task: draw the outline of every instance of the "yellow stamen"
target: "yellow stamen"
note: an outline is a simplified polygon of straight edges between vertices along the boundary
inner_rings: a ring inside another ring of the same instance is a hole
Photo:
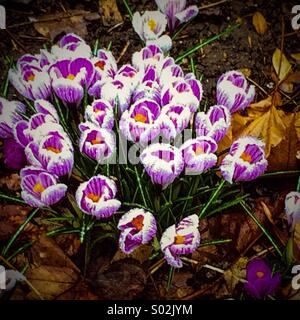
[[[256,276],[259,278],[263,278],[265,274],[265,273],[261,271],[257,271],[259,272],[256,272]]]
[[[100,144],[104,142],[101,137],[97,135],[95,139],[91,140],[91,144],[93,145],[97,144]]]
[[[184,244],[185,240],[185,236],[183,235],[176,235],[175,238],[175,244]]]
[[[34,192],[38,193],[42,193],[45,189],[39,180],[35,185],[33,189]]]
[[[67,79],[74,80],[75,79],[75,75],[71,74],[70,73],[67,77]]]
[[[204,151],[202,147],[201,146],[197,146],[199,147],[196,147],[195,153],[197,156],[201,154],[204,154]]]
[[[93,194],[95,193],[91,193],[87,195],[88,198],[94,202],[94,203],[99,202],[99,201],[101,198],[101,196],[97,195]]]
[[[143,115],[138,113],[138,115],[137,113],[134,117],[135,121],[145,123],[147,121],[147,117]]]
[[[249,153],[243,152],[241,156],[240,157],[241,159],[245,161],[250,163],[252,161],[252,157]]]
[[[156,29],[157,24],[155,20],[153,19],[151,19],[148,21],[148,25],[151,31],[154,31],[155,27]]]
[[[138,231],[142,230],[143,226],[144,217],[143,216],[139,216],[135,218],[132,221],[132,223],[134,226]]]
[[[52,151],[52,152],[57,154],[61,153],[61,150],[57,148],[50,146],[46,148],[48,151]]]
[[[105,64],[105,62],[103,61],[99,61],[95,63],[94,66],[100,68],[98,69],[104,70]]]
[[[35,77],[35,75],[34,74],[30,74],[27,78],[27,81],[34,81]]]

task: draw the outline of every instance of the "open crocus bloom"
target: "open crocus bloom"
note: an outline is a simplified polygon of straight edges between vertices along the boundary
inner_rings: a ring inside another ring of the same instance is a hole
[[[97,51],[97,56],[91,59],[92,63],[93,63],[95,72],[95,76],[94,81],[99,81],[108,78],[114,79],[115,76],[117,72],[117,66],[116,61],[114,57],[110,51],[102,49],[101,49]]]
[[[49,70],[50,75],[52,82],[52,87],[59,98],[63,101],[67,103],[74,104],[78,104],[82,100],[84,93],[84,88],[88,89],[93,79],[94,75],[94,67],[89,59],[82,58],[78,58],[74,60],[61,60],[52,65]]]
[[[47,207],[56,203],[64,197],[67,190],[67,186],[65,184],[57,183],[57,178],[53,175],[45,171],[45,170],[34,167],[25,167],[20,171],[21,181],[21,186],[22,190],[21,195],[26,203],[33,207]]]
[[[4,139],[13,137],[13,127],[17,122],[22,120],[22,117],[20,113],[24,113],[26,109],[25,105],[18,101],[9,101],[4,98],[0,97],[0,138],[4,138]]]
[[[186,129],[189,123],[192,114],[189,108],[181,105],[170,104],[163,107],[158,121],[160,125],[161,132],[168,140],[173,139],[180,133],[185,129]]]
[[[197,15],[199,11],[197,6],[196,5],[190,6],[186,8],[186,0],[156,0],[156,3],[159,9],[167,16],[168,20],[168,26],[171,33],[182,23],[188,21]]]
[[[153,215],[149,212],[142,209],[132,209],[123,215],[119,221],[118,225],[118,229],[121,230],[119,241],[120,248],[124,253],[129,254],[133,252],[139,245],[149,243],[156,234],[157,228],[156,221]]]
[[[138,85],[136,89],[134,91],[132,97],[132,102],[134,103],[138,101],[143,99],[155,101],[158,104],[160,104],[160,87],[157,82],[149,80]]]
[[[233,113],[239,110],[242,110],[249,106],[255,97],[255,89],[254,85],[249,85],[245,77],[241,72],[237,71],[229,71],[220,77],[217,83],[216,93],[217,103],[227,107],[231,113]]]
[[[164,189],[170,184],[179,176],[182,171],[184,167],[184,162],[180,150],[177,148],[168,144],[156,143],[149,146],[144,149],[140,156],[141,161],[148,175],[151,177],[152,183],[160,184]]]
[[[198,113],[195,120],[195,127],[197,136],[208,136],[212,138],[217,142],[221,141],[225,135],[230,126],[231,115],[229,111],[226,107],[219,105],[214,106],[210,107],[207,113],[201,112]]]
[[[198,229],[199,219],[197,215],[192,215],[187,217],[180,221],[178,225],[173,225],[166,229],[163,234],[160,241],[161,249],[165,256],[167,263],[172,266],[180,269],[183,265],[182,261],[179,256],[186,254],[190,254],[196,250],[200,243],[200,234]]]
[[[115,198],[117,190],[116,185],[114,181],[102,175],[98,175],[93,177],[89,180],[81,184],[78,188],[76,192],[76,200],[79,207],[82,211],[86,213],[94,216],[98,219],[103,218],[107,218],[113,215],[119,208],[121,204],[120,201],[116,200]]]
[[[35,166],[44,168],[46,170],[50,173],[59,176],[69,175],[71,174],[74,162],[73,148],[70,140],[65,135],[61,135],[59,131],[55,132],[55,131],[50,133],[44,137],[37,143],[35,139],[26,146],[25,151],[28,163]]]
[[[105,129],[111,130],[113,128],[114,124],[114,117],[113,108],[111,104],[107,101],[102,99],[97,99],[99,100],[94,100],[92,104],[87,106],[86,108],[85,115],[85,120],[91,122],[95,125]]]
[[[132,57],[132,63],[133,65],[136,69],[144,72],[148,66],[155,66],[155,68],[162,63],[164,59],[164,55],[162,50],[158,46],[154,45],[148,45],[139,51],[134,53]]]
[[[201,136],[195,139],[191,139],[187,141],[182,145],[180,149],[182,152],[186,170],[186,174],[200,174],[207,170],[216,165],[217,161],[217,157],[214,153],[216,152],[218,147],[216,142],[210,137]]]
[[[150,141],[155,139],[159,133],[159,127],[156,121],[160,114],[160,106],[154,101],[146,99],[139,100],[134,104],[132,105],[130,109],[125,111],[122,115],[120,121],[120,129],[122,133],[129,141],[138,142],[142,144],[146,144]]]
[[[15,69],[10,69],[9,72],[8,77],[11,83],[18,92],[23,96],[30,100],[43,99],[48,99],[51,94],[51,84],[49,75],[46,67],[41,67],[42,62],[36,60],[27,56],[26,57],[22,57],[18,60],[17,65]]]
[[[294,191],[287,194],[285,200],[285,212],[287,216],[289,226],[291,231],[293,230],[296,224],[300,219],[300,192],[299,192]]]
[[[81,129],[81,134],[79,142],[79,146],[80,152],[85,154],[92,159],[96,160],[97,162],[102,163],[106,160],[110,158],[114,152],[116,148],[114,134],[109,130],[105,129],[88,122],[79,125],[80,131]]]
[[[92,56],[92,52],[90,46],[86,44],[86,43],[82,38],[77,35],[70,33],[61,38],[58,44],[53,46],[52,47],[51,52],[53,56],[57,59],[75,59],[80,57],[83,58],[89,58]]]
[[[247,266],[247,283],[245,283],[245,288],[248,293],[253,297],[257,299],[263,299],[269,295],[273,294],[278,288],[280,284],[281,280],[281,275],[278,273],[272,275],[272,271],[270,267],[266,264],[264,260],[260,259],[256,259],[249,262]]]
[[[252,137],[244,137],[240,138],[232,144],[228,155],[226,155],[221,164],[220,169],[223,176],[225,180],[231,183],[235,181],[250,181],[255,179],[264,173],[267,167],[268,162],[265,157],[264,149],[265,145],[263,142],[256,138]]]

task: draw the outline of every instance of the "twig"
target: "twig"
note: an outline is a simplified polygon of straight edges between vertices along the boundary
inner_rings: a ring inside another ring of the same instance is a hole
[[[116,62],[119,63],[122,58],[125,54],[130,44],[130,40],[129,42],[128,40],[124,47],[120,54],[120,55],[117,60]]]
[[[222,0],[208,5],[206,5],[199,7],[199,10],[204,10],[212,7],[217,6],[219,5],[227,2],[231,0]]]
[[[250,78],[248,77],[246,77],[247,80],[256,86],[266,95],[268,95],[267,91],[266,91],[256,82]]]
[[[5,29],[6,32],[13,41],[25,52],[27,52],[27,50],[19,40],[12,34],[9,30]]]

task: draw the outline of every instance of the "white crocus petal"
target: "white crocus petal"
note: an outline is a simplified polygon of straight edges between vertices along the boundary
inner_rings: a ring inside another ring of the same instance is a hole
[[[168,5],[170,2],[170,0],[155,0],[156,3],[158,8],[159,8],[159,10],[163,12],[164,14],[166,10]]]
[[[144,40],[143,31],[143,22],[142,17],[139,12],[135,12],[132,19],[132,24],[135,31],[140,37],[143,41]]]
[[[144,40],[154,40],[160,37],[162,34],[166,29],[167,23],[167,19],[165,15],[158,11],[146,11],[142,17],[143,21],[143,30]]]
[[[49,101],[42,99],[37,99],[36,101],[35,99],[34,106],[35,108],[38,113],[49,114],[58,122],[59,122],[59,117],[57,112],[55,108]]]
[[[146,43],[147,46],[152,44],[157,46],[163,50],[165,52],[169,52],[172,47],[172,42],[171,38],[167,35],[164,35],[154,40],[148,40]]]

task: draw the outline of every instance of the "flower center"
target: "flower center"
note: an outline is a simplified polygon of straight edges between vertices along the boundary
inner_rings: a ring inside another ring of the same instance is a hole
[[[142,229],[144,225],[143,226],[144,217],[140,215],[141,216],[138,216],[132,220],[132,223],[134,226],[138,231],[142,230]]]
[[[134,116],[135,121],[139,122],[146,123],[147,119],[148,118],[144,115],[139,113]]]
[[[71,74],[70,73],[67,77],[67,79],[72,80],[76,79],[75,78],[75,75]]]
[[[259,272],[256,272],[256,276],[259,278],[263,278],[265,274],[265,273],[261,271],[257,271]]]
[[[148,22],[148,25],[151,31],[155,31],[153,30],[155,29],[157,24],[155,20],[154,19],[150,19]]]
[[[185,242],[185,236],[181,235],[176,235],[175,238],[175,244],[184,244]]]
[[[38,193],[42,193],[45,189],[39,180],[35,185],[33,189],[34,192]]]
[[[104,70],[105,64],[105,62],[103,61],[99,61],[95,63],[94,66],[102,70]]]
[[[88,198],[94,202],[94,203],[99,202],[99,201],[101,198],[101,196],[99,195],[97,195],[93,193],[89,193],[87,196]]]
[[[29,81],[34,81],[35,77],[35,76],[32,72],[31,74],[27,76],[26,80]]]
[[[204,151],[202,147],[201,146],[197,146],[195,151],[195,155],[197,156],[205,153],[204,152]]]
[[[249,153],[245,152],[244,151],[240,157],[241,159],[249,163],[251,163],[252,159],[252,157]]]
[[[91,140],[91,143],[92,145],[99,144],[103,143],[104,141],[100,135],[98,133],[95,138]]]
[[[51,147],[53,146],[49,146],[46,148],[49,152],[50,151],[57,154],[61,153],[61,150],[59,148]]]

